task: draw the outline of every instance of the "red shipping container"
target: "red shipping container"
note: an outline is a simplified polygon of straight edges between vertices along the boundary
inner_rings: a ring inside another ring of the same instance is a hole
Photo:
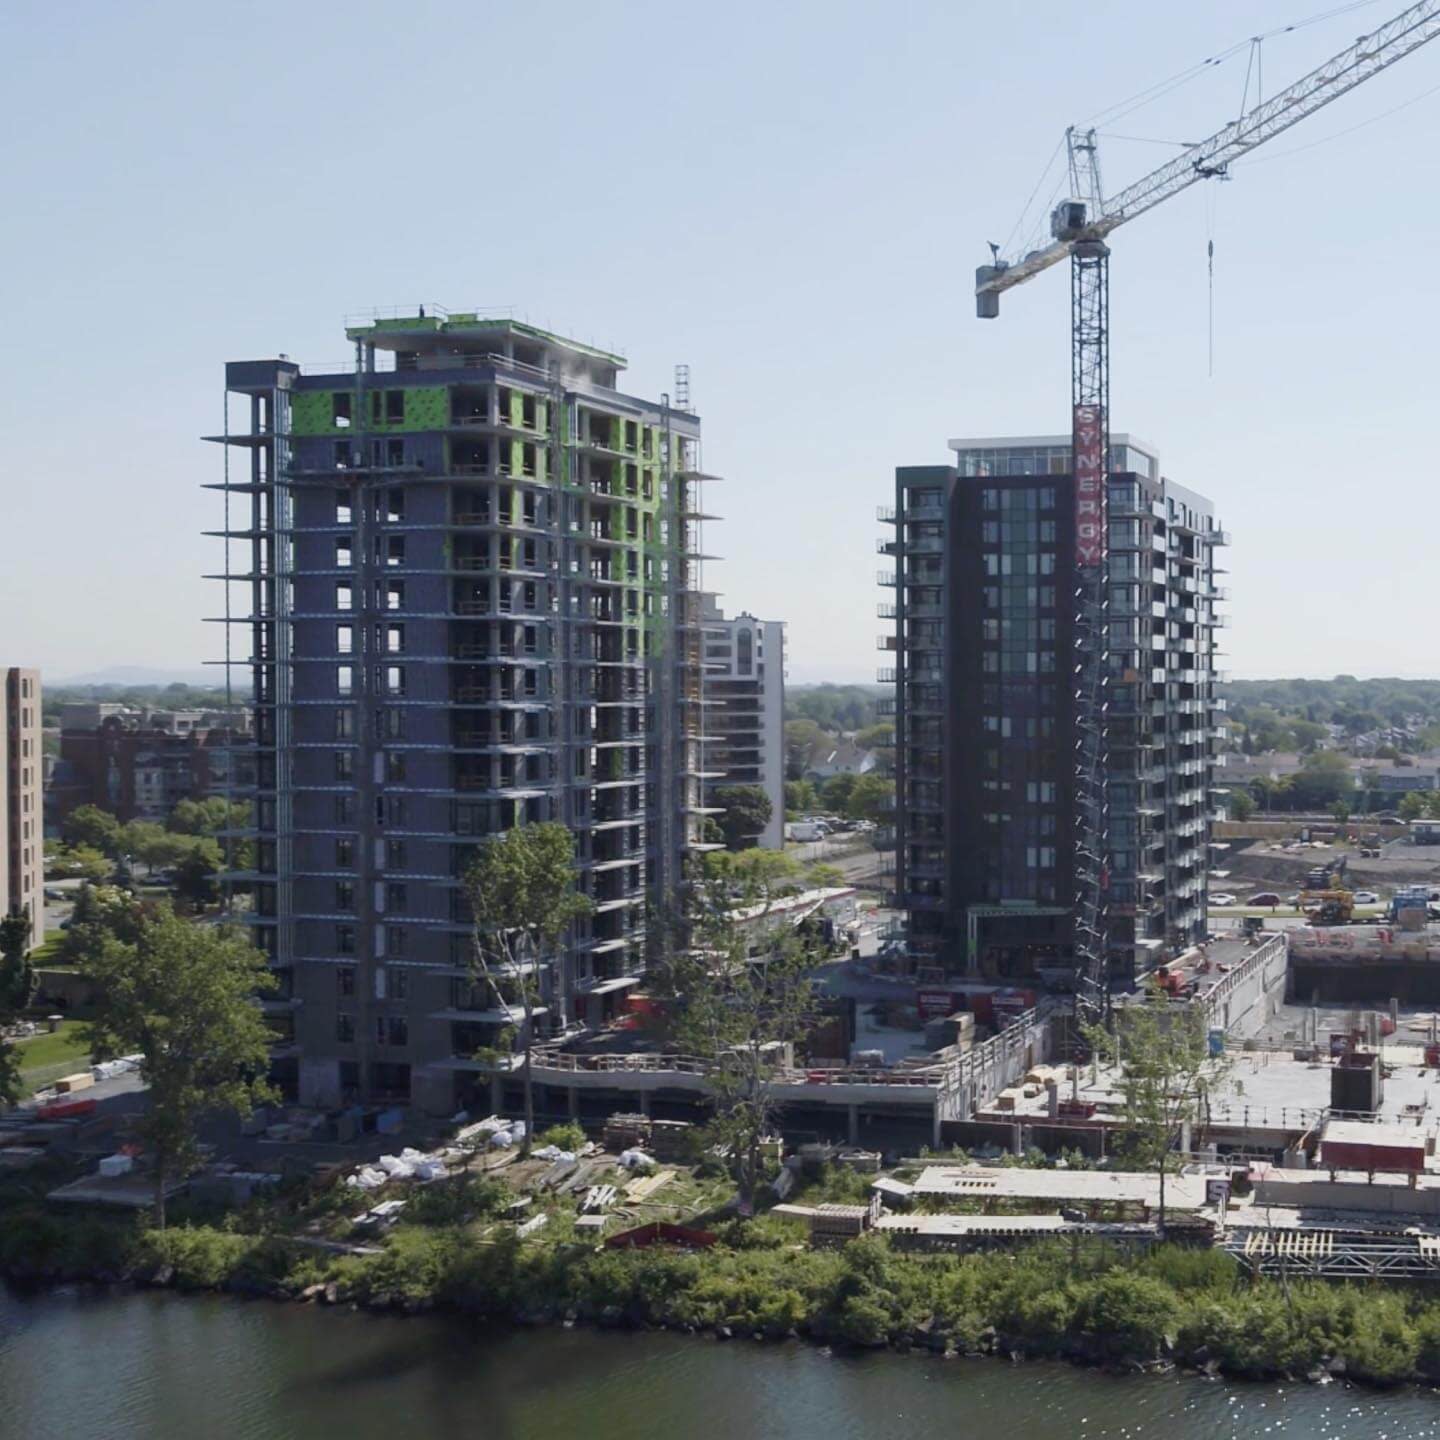
[[[1330,1121],[1321,1138],[1321,1168],[1365,1171],[1366,1172],[1413,1173],[1424,1171],[1426,1135],[1419,1127],[1389,1125],[1364,1122]]]
[[[47,1120],[73,1118],[93,1113],[97,1108],[97,1101],[93,1099],[54,1102],[39,1108],[37,1112],[40,1119]]]

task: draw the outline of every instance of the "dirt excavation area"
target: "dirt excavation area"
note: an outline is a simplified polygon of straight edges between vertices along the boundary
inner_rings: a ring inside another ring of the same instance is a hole
[[[1402,838],[1382,845],[1379,857],[1361,858],[1358,845],[1318,842],[1297,847],[1233,839],[1228,841],[1229,849],[1218,854],[1215,867],[1226,873],[1222,881],[1212,872],[1210,891],[1227,890],[1244,898],[1245,894],[1266,890],[1288,895],[1301,888],[1309,869],[1344,856],[1346,863],[1344,883],[1348,889],[1373,889],[1385,896],[1401,885],[1424,883],[1440,886],[1440,846],[1417,846]]]

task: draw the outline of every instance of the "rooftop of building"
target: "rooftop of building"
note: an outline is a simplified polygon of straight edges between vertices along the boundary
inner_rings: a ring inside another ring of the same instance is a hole
[[[478,349],[493,350],[497,342],[515,347],[515,359],[537,363],[548,352],[558,352],[582,359],[597,361],[618,371],[627,367],[625,356],[501,315],[485,315],[475,311],[453,311],[428,303],[408,312],[371,312],[363,317],[349,317],[346,326],[346,338],[374,345],[377,349],[423,353],[466,353]]]
[[[66,702],[61,708],[61,730],[91,730],[106,724],[129,731],[147,730],[176,734],[185,734],[217,728],[249,728],[250,712],[242,706],[230,711],[219,709],[162,709],[131,706],[116,702],[80,702]]]
[[[1067,433],[1062,435],[975,437],[952,438],[947,442],[949,448],[959,453],[980,450],[1070,449],[1073,437]],[[1158,463],[1159,453],[1157,448],[1139,437],[1126,432],[1111,433],[1109,438],[1112,449],[1121,446],[1137,449]]]

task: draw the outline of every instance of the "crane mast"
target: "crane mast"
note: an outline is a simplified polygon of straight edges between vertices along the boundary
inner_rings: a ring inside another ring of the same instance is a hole
[[[977,267],[975,292],[978,318],[998,318],[1000,294],[1068,258],[1071,263],[1072,470],[1075,490],[1074,729],[1074,935],[1077,1017],[1087,1022],[1102,1019],[1109,1009],[1109,926],[1108,681],[1110,668],[1108,610],[1109,342],[1109,236],[1114,230],[1203,179],[1225,178],[1232,163],[1440,35],[1440,0],[1424,0],[1407,8],[1305,76],[1109,199],[1103,199],[1095,130],[1070,129],[1066,134],[1071,194],[1050,216],[1052,243],[1025,256]]]

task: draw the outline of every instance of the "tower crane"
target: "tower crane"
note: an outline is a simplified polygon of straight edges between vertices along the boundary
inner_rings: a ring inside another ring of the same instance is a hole
[[[1407,8],[1294,83],[1107,200],[1102,193],[1096,130],[1071,127],[1066,134],[1071,194],[1050,215],[1051,244],[1010,261],[995,253],[991,264],[977,267],[975,291],[978,318],[998,318],[1000,295],[1068,258],[1071,263],[1072,468],[1075,491],[1075,544],[1076,566],[1073,689],[1075,712],[1074,934],[1077,1016],[1094,1021],[1108,1012],[1108,625],[1107,500],[1109,461],[1108,235],[1201,180],[1227,177],[1229,165],[1440,35],[1440,0],[1424,0]]]

